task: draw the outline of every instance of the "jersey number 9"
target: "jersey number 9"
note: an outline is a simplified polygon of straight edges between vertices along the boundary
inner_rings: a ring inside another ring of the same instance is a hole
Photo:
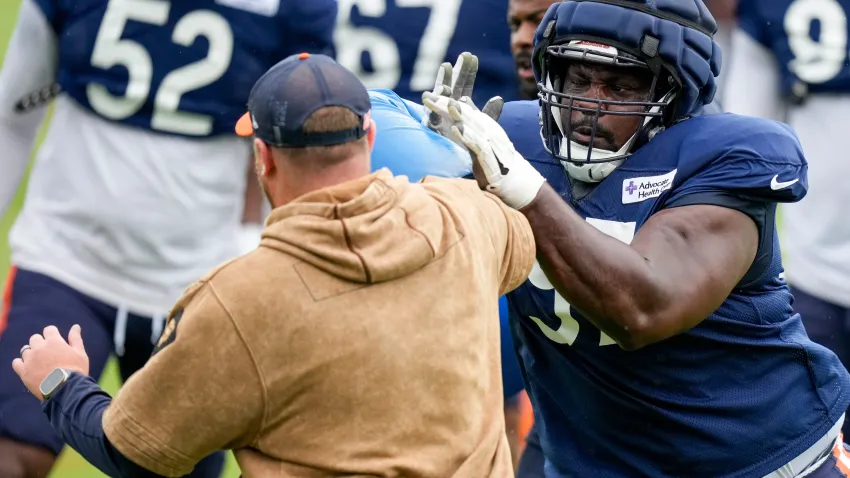
[[[848,59],[848,28],[846,14],[838,0],[794,0],[785,13],[784,26],[789,42],[789,46],[795,58],[787,66],[800,80],[810,84],[818,84],[827,82],[839,75]],[[810,32],[814,21],[820,25],[820,34],[818,40],[813,39]]]
[[[131,20],[158,26],[164,26],[168,20],[171,3],[166,0],[110,0],[96,38],[91,58],[91,65],[105,70],[119,65],[127,69],[129,80],[124,95],[116,96],[109,92],[103,85],[92,83],[87,86],[87,94],[91,107],[102,116],[115,120],[121,120],[136,114],[143,106],[151,94],[153,65],[150,53],[139,42],[121,37],[127,22]],[[176,44],[188,47],[201,35],[209,41],[208,56],[198,61],[184,66],[170,72],[164,77],[154,96],[151,129],[192,136],[208,136],[212,131],[213,119],[206,115],[185,112],[178,109],[182,96],[188,92],[204,87],[218,80],[229,68],[233,51],[233,32],[228,22],[218,13],[208,10],[196,10],[185,15],[175,25],[171,40]]]

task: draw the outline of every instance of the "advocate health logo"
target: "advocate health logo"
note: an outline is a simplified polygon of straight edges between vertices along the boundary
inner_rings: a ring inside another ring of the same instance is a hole
[[[639,202],[658,197],[665,191],[671,188],[676,174],[677,170],[670,171],[672,172],[657,176],[643,177],[626,179],[623,181],[622,196],[622,204],[630,204]]]

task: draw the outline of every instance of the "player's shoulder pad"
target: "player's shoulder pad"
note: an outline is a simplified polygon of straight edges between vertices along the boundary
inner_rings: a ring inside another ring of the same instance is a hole
[[[690,193],[718,190],[745,195],[754,199],[770,202],[797,202],[805,196],[807,189],[807,163],[800,143],[794,131],[785,124],[770,120],[731,114],[720,114],[693,118],[671,128],[669,132],[684,138],[680,145],[675,190],[688,189]],[[666,136],[667,131],[656,139]]]
[[[395,175],[404,175],[414,182],[418,181],[425,176],[456,177],[463,177],[471,174],[471,159],[466,151],[450,140],[441,136],[422,123],[425,115],[423,106],[404,100],[390,90],[369,90],[372,106],[372,116],[378,128],[372,152],[372,171],[387,167]]]
[[[371,102],[373,116],[383,111],[393,112],[411,117],[420,123],[427,114],[427,109],[423,106],[402,98],[392,90],[386,89],[369,89],[368,92]]]

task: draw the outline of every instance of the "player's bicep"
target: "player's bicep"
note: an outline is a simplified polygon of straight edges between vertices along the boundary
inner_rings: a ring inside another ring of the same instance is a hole
[[[755,259],[759,241],[759,232],[756,222],[749,216],[739,210],[723,206],[706,204],[696,204],[666,209],[654,215],[639,230],[632,243],[632,247],[642,255],[652,270],[652,276],[657,287],[664,295],[664,314],[657,319],[671,321],[668,327],[658,328],[668,337],[691,328],[707,317],[719,307],[745,275]]]
[[[255,367],[237,329],[218,299],[210,284],[201,289],[188,305],[182,314],[169,321],[157,350],[149,362],[128,380],[104,415],[104,429],[109,440],[123,455],[149,470],[169,476],[181,476],[188,473],[197,462],[213,451],[248,446],[255,438],[260,425],[263,409],[262,386]]]

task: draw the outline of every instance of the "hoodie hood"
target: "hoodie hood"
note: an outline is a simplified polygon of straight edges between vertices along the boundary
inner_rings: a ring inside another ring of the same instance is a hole
[[[384,168],[368,176],[309,193],[284,206],[273,210],[267,220],[260,245],[287,253],[332,275],[349,281],[370,284],[396,279],[410,274],[439,257],[463,236],[448,210],[418,183],[411,184],[406,176],[394,177],[390,171]]]

